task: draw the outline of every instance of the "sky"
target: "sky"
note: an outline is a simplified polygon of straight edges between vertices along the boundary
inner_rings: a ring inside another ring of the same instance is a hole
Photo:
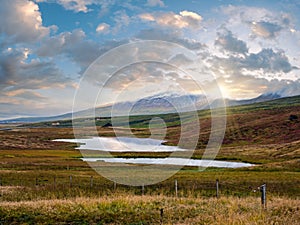
[[[93,64],[105,59],[108,66],[122,56],[124,60],[130,57],[135,48],[150,55],[153,46],[146,44],[135,44],[150,40],[173,43],[191,52],[197,58],[192,60],[173,46],[151,55],[154,62],[139,62],[119,69],[107,83],[102,71],[90,80],[90,90],[102,91],[98,97],[102,105],[117,101],[128,101],[168,91],[173,92],[184,89],[184,93],[203,94],[192,79],[204,80],[203,85],[210,88],[210,81],[205,79],[205,74],[208,70],[217,82],[224,98],[239,99],[253,98],[265,93],[276,93],[284,97],[289,96],[300,95],[300,3],[296,0],[215,0],[207,1],[185,0],[36,0],[0,0],[0,119],[13,118],[24,116],[35,116],[56,115],[72,111],[74,97],[80,88],[81,81],[91,73]],[[130,44],[128,51],[114,52],[122,55],[111,57],[108,53],[121,46]],[[199,73],[192,78],[183,69],[191,67]],[[77,105],[84,110],[87,99],[78,99]],[[169,57],[165,64],[159,63],[163,56]]]

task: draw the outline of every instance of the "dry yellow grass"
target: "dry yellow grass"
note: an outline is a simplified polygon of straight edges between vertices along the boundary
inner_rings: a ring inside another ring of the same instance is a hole
[[[300,223],[300,200],[275,197],[268,198],[268,203],[267,210],[262,210],[260,204],[260,199],[253,197],[239,198],[235,197],[207,198],[176,198],[160,196],[147,196],[119,195],[114,197],[88,198],[78,198],[63,200],[48,200],[13,202],[0,202],[0,212],[1,218],[7,219],[0,221],[4,224],[14,223],[49,224],[55,223],[58,224],[159,224],[161,220],[160,215],[160,209],[164,209],[163,220],[163,224],[217,224],[215,225],[231,224],[291,224],[295,225]]]

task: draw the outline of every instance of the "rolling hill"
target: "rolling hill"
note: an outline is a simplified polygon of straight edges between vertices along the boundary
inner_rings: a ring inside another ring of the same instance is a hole
[[[294,142],[300,140],[300,96],[284,98],[263,102],[246,105],[227,107],[227,121],[226,132],[223,144],[229,146],[236,146],[274,144],[281,144]],[[148,126],[153,117],[159,117],[164,120],[168,128],[166,139],[168,145],[177,145],[180,137],[180,127],[181,123],[193,123],[194,121],[190,120],[189,113],[183,113],[180,115],[176,113],[171,114],[149,115],[138,115],[129,117],[129,124],[131,128],[138,136],[145,137],[149,136]],[[111,126],[120,127],[126,125],[126,117],[115,117],[112,125],[111,117],[104,117],[90,118],[79,118],[75,120],[76,125],[84,127],[96,124],[101,129],[111,130]],[[200,126],[200,136],[197,148],[202,148],[207,144],[211,126],[210,110],[198,110]],[[38,127],[42,128],[53,127],[52,122],[38,122],[40,123],[25,124],[22,126],[29,127]],[[72,120],[60,120],[56,128],[72,128]]]
[[[281,96],[275,93],[270,93],[264,94],[252,99],[242,100],[222,99],[208,100],[205,96],[199,95],[181,95],[174,93],[163,93],[156,95],[142,98],[135,102],[120,102],[113,105],[103,106],[98,107],[95,109],[88,109],[72,113],[68,113],[60,115],[43,117],[24,117],[0,121],[0,123],[33,123],[50,121],[67,120],[74,118],[82,118],[91,117],[94,113],[98,117],[122,116],[127,114],[128,111],[132,115],[140,115],[163,114],[200,110],[219,107],[220,105],[233,106],[252,104],[281,98]]]

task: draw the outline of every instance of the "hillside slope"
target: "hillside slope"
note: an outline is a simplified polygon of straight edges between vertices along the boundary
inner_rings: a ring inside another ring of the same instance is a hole
[[[227,121],[226,132],[223,144],[231,146],[236,145],[267,144],[281,144],[300,140],[300,96],[285,98],[265,102],[252,104],[241,106],[227,107]],[[173,145],[177,145],[180,137],[181,127],[180,115],[176,114],[163,114],[161,115],[153,115],[131,116],[129,120],[131,129],[139,136],[146,137],[150,135],[148,128],[150,120],[154,117],[159,117],[163,119],[168,127],[168,130],[166,138],[167,144]],[[101,129],[109,130],[111,126],[120,127],[126,125],[126,117],[120,117],[114,118],[113,125],[110,117],[105,117],[96,119],[90,118],[91,119],[84,118],[75,120],[77,126],[87,127],[95,124]],[[209,137],[211,124],[210,110],[202,110],[198,112],[200,124],[200,130],[201,134],[199,138],[198,148],[202,148],[206,146]],[[54,128],[72,128],[72,120],[57,121],[61,124]],[[51,122],[41,122],[43,123],[28,124],[24,127],[53,127]],[[183,123],[192,123],[195,121],[189,119],[189,113],[183,113],[181,116]],[[191,137],[194,135],[191,130]],[[290,118],[292,114],[294,117]],[[100,131],[100,135],[103,135]]]

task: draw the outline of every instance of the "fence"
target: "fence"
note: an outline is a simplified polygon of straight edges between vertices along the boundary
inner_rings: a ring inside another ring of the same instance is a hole
[[[6,200],[5,195],[9,195],[10,193],[3,192],[3,188],[8,187],[25,188],[27,192],[41,196],[47,192],[52,193],[58,192],[62,194],[62,196],[68,197],[67,193],[76,196],[79,192],[83,195],[92,193],[100,195],[101,194],[105,195],[123,191],[139,195],[163,194],[169,196],[179,197],[192,196],[196,197],[199,196],[216,197],[218,198],[223,195],[245,196],[250,195],[258,196],[259,191],[261,200],[262,208],[266,209],[266,184],[258,185],[242,186],[235,183],[231,183],[227,181],[222,182],[218,178],[214,181],[207,181],[187,180],[185,179],[181,181],[177,179],[173,180],[169,180],[153,185],[147,186],[143,185],[139,187],[134,187],[117,184],[116,182],[109,181],[101,177],[87,176],[76,176],[72,175],[66,176],[58,176],[54,175],[53,177],[40,176],[28,178],[24,177],[8,177],[10,176],[0,177],[0,185],[2,188],[1,198]]]

